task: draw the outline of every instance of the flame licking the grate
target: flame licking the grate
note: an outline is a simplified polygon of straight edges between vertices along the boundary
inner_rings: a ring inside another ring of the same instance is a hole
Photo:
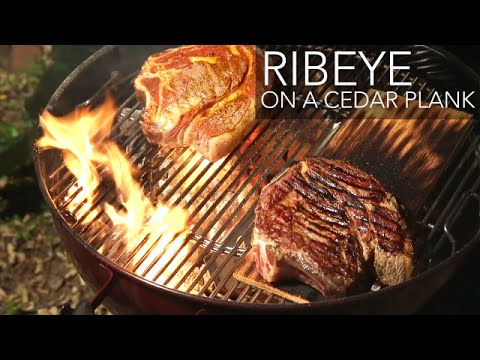
[[[177,252],[185,241],[187,233],[186,228],[188,213],[180,207],[173,208],[161,203],[155,205],[146,197],[134,176],[136,170],[114,141],[109,139],[117,108],[112,98],[107,96],[105,102],[97,108],[81,108],[63,117],[56,117],[45,111],[40,117],[40,122],[44,135],[36,144],[41,149],[53,148],[62,150],[65,165],[77,180],[77,185],[71,188],[69,193],[82,189],[68,207],[72,212],[81,202],[85,202],[85,212],[92,209],[95,192],[101,182],[97,168],[101,167],[106,169],[115,183],[117,200],[122,205],[116,207],[108,202],[100,205],[111,222],[116,233],[121,233],[128,251],[133,251],[147,237],[150,244],[156,241],[154,248],[143,263],[135,271],[139,274],[143,274],[146,268],[154,267],[144,276],[162,284],[168,276],[168,269],[174,270],[184,259],[189,249],[188,243],[177,255]],[[157,277],[153,270],[167,262],[171,263],[161,276]],[[133,259],[137,259],[147,251],[140,248]],[[92,220],[92,215],[82,220],[87,223]],[[101,247],[98,252],[102,253],[106,250]]]
[[[95,109],[83,108],[78,108],[68,115],[64,117],[56,117],[46,111],[40,116],[40,124],[44,132],[44,136],[38,140],[37,145],[40,148],[54,148],[62,150],[65,164],[69,171],[74,175],[78,182],[78,186],[82,188],[87,200],[89,207],[92,203],[92,199],[95,189],[100,185],[100,179],[94,164],[103,158],[103,154],[96,144],[98,144],[102,138],[107,138],[110,133],[113,124],[115,113],[115,105],[113,100],[108,96],[103,105]]]

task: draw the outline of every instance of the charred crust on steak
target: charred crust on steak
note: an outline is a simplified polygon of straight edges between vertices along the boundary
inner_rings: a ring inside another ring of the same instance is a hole
[[[273,282],[296,279],[313,287],[327,297],[343,296],[374,268],[379,280],[385,285],[395,285],[411,277],[413,269],[413,253],[412,239],[403,216],[403,211],[393,196],[372,176],[344,162],[319,158],[306,158],[275,178],[269,185],[262,190],[257,208],[252,243],[257,270],[266,281]]]

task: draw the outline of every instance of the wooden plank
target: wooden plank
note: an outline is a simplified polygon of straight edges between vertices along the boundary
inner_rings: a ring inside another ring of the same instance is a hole
[[[276,286],[265,281],[258,273],[256,269],[252,250],[248,252],[238,265],[233,275],[235,279],[248,285],[252,285],[260,289],[265,290],[290,301],[303,304],[311,302],[313,297],[319,294],[317,291],[305,285],[300,284]]]
[[[421,207],[429,193],[437,185],[437,181],[452,159],[453,155],[463,140],[472,122],[472,115],[452,109],[446,109],[436,106],[430,109],[419,108],[419,102],[410,102],[408,110],[405,106],[405,99],[399,96],[398,109],[358,109],[343,123],[335,136],[320,155],[332,159],[344,160],[377,178],[401,203],[405,205],[410,214],[415,215]],[[387,94],[379,91],[384,99]],[[370,90],[368,95],[372,96],[374,90]]]

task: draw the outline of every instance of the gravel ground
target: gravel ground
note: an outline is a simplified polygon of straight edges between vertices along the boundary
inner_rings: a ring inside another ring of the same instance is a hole
[[[22,217],[13,217],[8,220],[0,220],[0,314],[24,314],[53,315],[59,313],[59,307],[65,303],[70,303],[72,307],[76,307],[80,301],[90,297],[92,293],[83,282],[64,250],[60,239],[56,232],[50,215],[48,211],[28,214]],[[103,306],[97,309],[97,314],[108,314],[107,310]]]

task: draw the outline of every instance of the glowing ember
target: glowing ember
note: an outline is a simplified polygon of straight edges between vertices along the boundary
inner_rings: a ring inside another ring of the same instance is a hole
[[[163,204],[154,205],[145,195],[134,177],[135,169],[115,143],[108,138],[114,121],[116,108],[113,100],[108,96],[104,104],[95,109],[89,108],[79,109],[64,117],[56,117],[46,111],[40,117],[40,123],[45,135],[36,143],[40,149],[55,148],[63,151],[63,158],[66,166],[78,181],[77,185],[69,189],[68,194],[69,198],[75,195],[68,205],[68,209],[77,214],[77,218],[81,218],[87,211],[92,211],[82,222],[89,223],[100,210],[92,209],[94,192],[100,184],[100,177],[96,167],[100,165],[108,171],[116,186],[117,201],[121,204],[120,208],[108,203],[99,205],[111,221],[115,230],[122,232],[128,252],[134,250],[142,240],[148,237],[147,243],[135,254],[134,262],[139,261],[148,250],[147,244],[154,245],[153,249],[135,272],[141,274],[154,264],[145,277],[163,284],[166,279],[185,258],[191,248],[189,244],[180,250],[186,236],[187,211],[179,207],[173,208]],[[167,270],[156,280],[155,273],[171,260]],[[98,252],[103,253],[106,251],[103,246]]]

